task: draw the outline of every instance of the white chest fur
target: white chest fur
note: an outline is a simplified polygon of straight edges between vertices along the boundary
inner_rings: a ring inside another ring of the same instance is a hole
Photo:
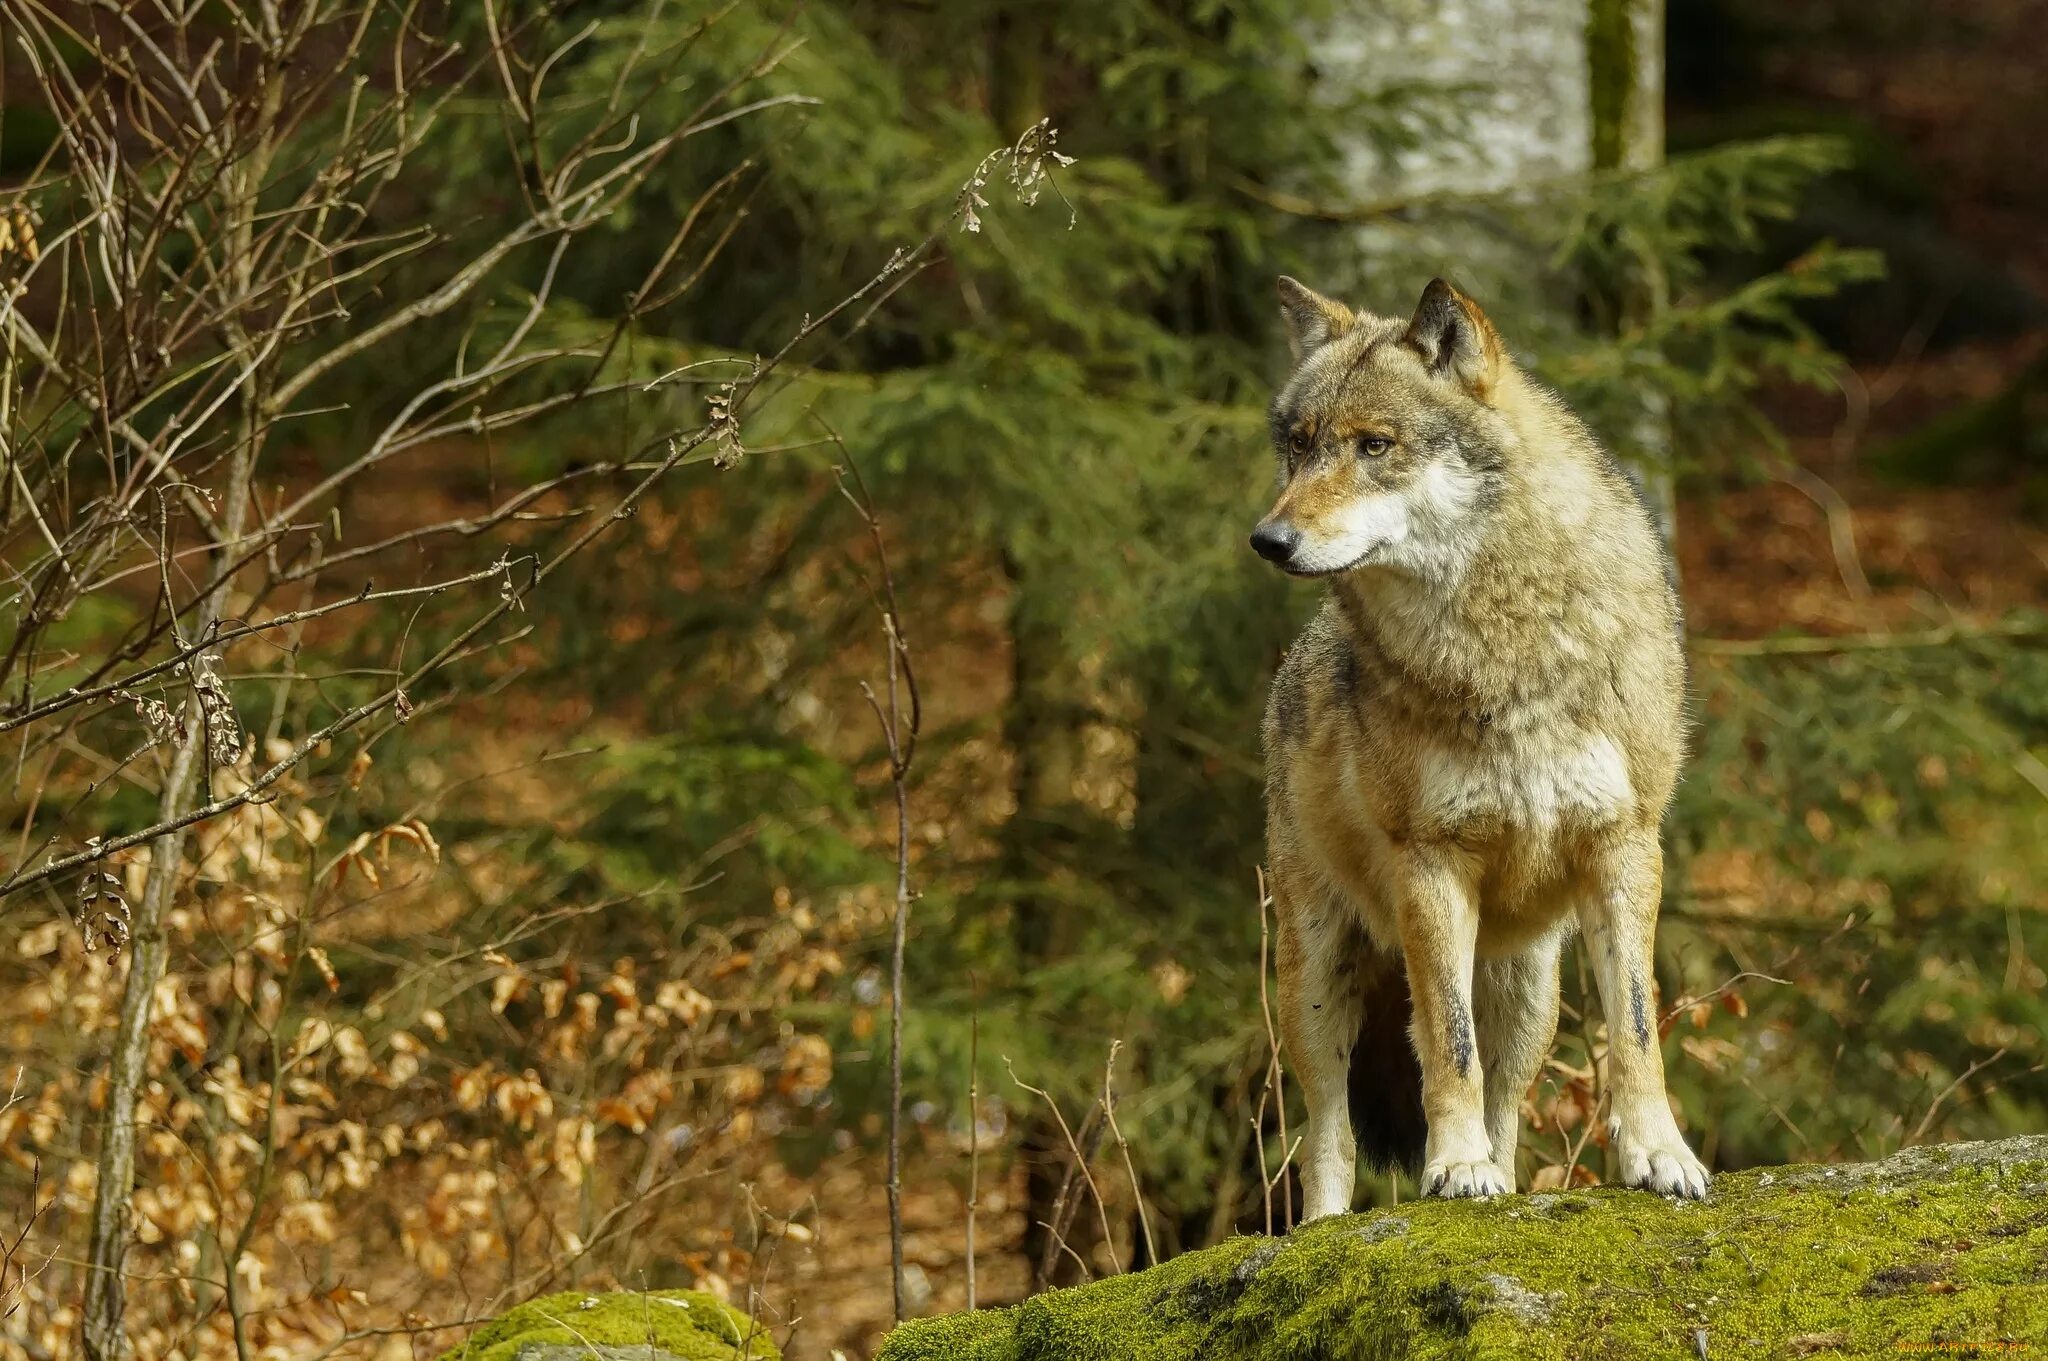
[[[1551,835],[1565,825],[1600,826],[1617,819],[1631,802],[1632,791],[1625,761],[1614,741],[1603,735],[1582,732],[1492,741],[1474,748],[1425,747],[1417,760],[1417,809],[1421,823],[1446,831],[1489,824],[1540,836]]]

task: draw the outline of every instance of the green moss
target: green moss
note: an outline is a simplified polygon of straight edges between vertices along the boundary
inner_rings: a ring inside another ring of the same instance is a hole
[[[1246,1237],[1148,1270],[1034,1298],[1012,1309],[910,1323],[890,1335],[880,1361],[1349,1361],[1388,1357],[1694,1357],[1702,1329],[1710,1355],[1895,1355],[1900,1344],[2048,1340],[2048,1135],[1996,1143],[1913,1151],[1877,1165],[1777,1170],[1719,1177],[1710,1203],[1688,1205],[1620,1189],[1500,1198],[1491,1202],[1430,1202],[1319,1222],[1279,1241]]]
[[[765,1330],[743,1313],[708,1294],[687,1289],[628,1293],[565,1292],[531,1300],[474,1331],[463,1343],[443,1354],[441,1361],[515,1361],[527,1348],[570,1347],[595,1354],[601,1348],[656,1348],[688,1361],[778,1361],[779,1352]]]

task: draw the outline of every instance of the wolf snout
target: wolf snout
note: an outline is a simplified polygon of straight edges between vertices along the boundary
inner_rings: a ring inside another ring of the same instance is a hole
[[[1261,557],[1270,562],[1283,565],[1291,559],[1302,539],[1300,531],[1284,521],[1261,523],[1250,535],[1249,544]]]

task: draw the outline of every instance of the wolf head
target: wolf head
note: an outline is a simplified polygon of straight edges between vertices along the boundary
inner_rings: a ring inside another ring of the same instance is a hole
[[[1438,278],[1428,285],[1412,318],[1405,321],[1359,313],[1282,276],[1277,293],[1296,367],[1269,409],[1280,487],[1278,500],[1250,537],[1258,554],[1295,576],[1312,577],[1378,567],[1427,576],[1453,572],[1477,540],[1487,509],[1499,498],[1504,424],[1492,405],[1511,368],[1496,331],[1475,303]]]

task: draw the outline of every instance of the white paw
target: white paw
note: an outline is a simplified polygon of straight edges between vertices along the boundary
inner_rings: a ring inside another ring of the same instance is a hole
[[[1425,1168],[1421,1183],[1424,1195],[1453,1199],[1490,1196],[1509,1193],[1513,1190],[1510,1178],[1490,1158],[1464,1161],[1432,1161]]]
[[[1709,1172],[1674,1127],[1645,1136],[1633,1135],[1625,1126],[1616,1133],[1616,1145],[1623,1184],[1652,1191],[1658,1194],[1689,1199],[1705,1199],[1708,1190]]]

